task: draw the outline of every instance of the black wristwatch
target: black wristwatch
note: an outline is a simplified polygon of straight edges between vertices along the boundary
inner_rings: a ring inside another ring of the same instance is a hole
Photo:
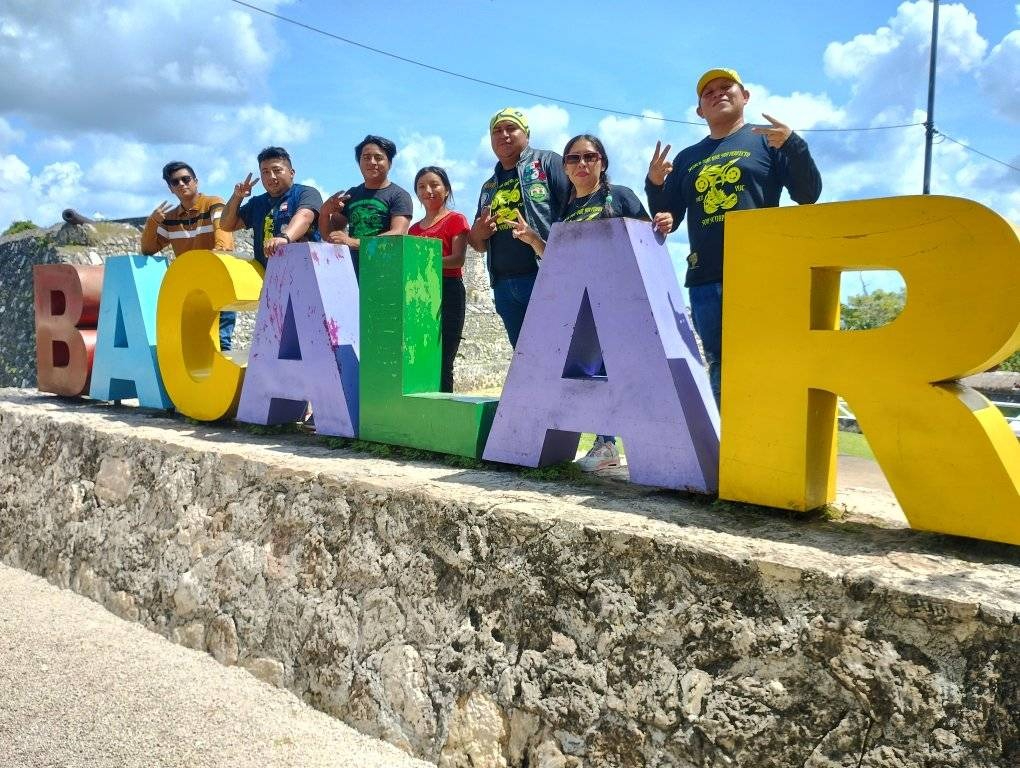
[[[289,235],[285,232],[281,231],[279,235],[279,237],[281,237],[285,239],[288,243],[289,244],[293,243],[293,241]]]

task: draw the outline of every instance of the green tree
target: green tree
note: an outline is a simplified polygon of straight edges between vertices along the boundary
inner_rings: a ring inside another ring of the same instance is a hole
[[[864,330],[880,327],[889,323],[899,315],[905,304],[905,290],[891,291],[877,289],[873,291],[848,297],[847,302],[841,305],[841,329],[846,330]]]
[[[37,229],[40,227],[29,220],[19,220],[17,221],[13,221],[7,229],[0,233],[0,236],[4,236],[11,235],[33,229]]]

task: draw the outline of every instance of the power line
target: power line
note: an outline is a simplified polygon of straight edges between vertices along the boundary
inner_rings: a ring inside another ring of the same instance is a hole
[[[978,150],[964,143],[953,138],[942,132],[935,129],[936,134],[968,150],[985,158],[993,161],[1013,170],[1020,172],[1020,167],[1015,166]]]
[[[703,123],[652,115],[641,114],[563,99],[557,97],[517,88],[467,75],[371,46],[251,4],[242,0],[229,0],[233,3],[277,20],[303,29],[310,32],[415,66],[471,82],[514,93],[544,100],[610,114],[684,125],[703,126]],[[886,130],[913,127],[925,124],[921,122],[905,124],[851,128],[822,128],[794,129],[800,132],[842,132]]]

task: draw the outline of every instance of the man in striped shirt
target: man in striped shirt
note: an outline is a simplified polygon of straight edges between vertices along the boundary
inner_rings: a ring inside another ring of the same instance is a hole
[[[191,166],[178,160],[164,165],[162,176],[170,189],[180,202],[176,207],[164,200],[152,213],[146,222],[141,238],[141,253],[148,255],[156,254],[170,244],[175,257],[192,250],[202,249],[232,252],[234,247],[233,234],[220,228],[220,219],[224,204],[222,198],[200,194],[198,190],[198,179]],[[221,351],[231,350],[235,316],[235,312],[220,312],[220,341]]]

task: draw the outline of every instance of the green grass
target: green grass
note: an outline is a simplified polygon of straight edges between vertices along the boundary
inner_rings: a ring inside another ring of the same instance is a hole
[[[852,456],[864,458],[871,460],[875,459],[874,455],[866,438],[862,434],[849,432],[840,431],[838,434],[838,445],[837,450],[840,455]]]

